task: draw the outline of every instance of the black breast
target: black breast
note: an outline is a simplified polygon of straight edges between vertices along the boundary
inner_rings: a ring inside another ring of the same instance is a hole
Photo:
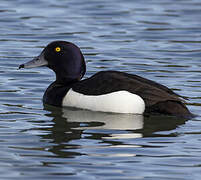
[[[47,89],[44,94],[43,99],[43,103],[46,104],[57,106],[62,106],[62,102],[64,97],[67,93],[69,91],[70,87],[69,85],[66,85],[58,83],[56,81],[52,83]]]

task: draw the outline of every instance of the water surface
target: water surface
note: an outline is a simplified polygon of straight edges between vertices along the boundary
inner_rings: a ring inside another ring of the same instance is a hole
[[[186,1],[182,0],[143,0],[137,1],[125,0],[97,1],[85,0],[51,1],[39,0],[31,2],[23,0],[2,0],[0,8],[0,92],[0,174],[0,179],[86,179],[90,180],[99,179],[117,180],[122,179],[184,180],[195,179],[200,179],[201,171],[201,130],[201,114],[200,110],[201,104],[201,67],[200,63],[201,51],[200,45],[201,41],[201,2],[197,0]],[[188,108],[197,116],[188,120],[180,118],[160,116],[145,117],[138,115],[123,115],[53,107],[49,106],[44,107],[41,100],[45,90],[55,78],[54,73],[46,68],[25,69],[21,71],[17,70],[19,64],[24,63],[40,53],[43,47],[53,40],[64,40],[73,42],[79,46],[83,52],[87,63],[87,77],[100,70],[118,70],[135,74],[154,80],[169,87],[187,99]]]

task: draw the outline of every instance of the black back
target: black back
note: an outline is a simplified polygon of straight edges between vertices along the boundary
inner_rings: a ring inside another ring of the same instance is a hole
[[[183,100],[175,93],[170,89],[165,86],[139,76],[122,72],[112,71],[103,71],[97,73],[89,78],[74,84],[73,85],[72,89],[77,92],[87,95],[100,95],[109,93],[117,91],[125,90],[138,95],[145,101],[145,107],[146,105],[145,113],[159,113],[173,115],[190,117],[193,115],[189,111],[185,105]]]
[[[159,102],[168,100],[172,100],[181,102],[181,99],[173,91],[166,87],[153,81],[143,78],[139,76],[121,72],[113,71],[102,71],[98,73],[97,73],[91,77],[73,85],[73,90],[74,90],[83,94],[88,95],[100,95],[109,93],[117,91],[125,90],[138,95],[144,99],[146,106],[150,106]]]

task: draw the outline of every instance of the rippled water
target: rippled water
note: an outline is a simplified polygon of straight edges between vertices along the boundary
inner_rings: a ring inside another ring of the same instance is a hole
[[[201,2],[197,0],[139,0],[135,1],[129,0],[122,1],[118,0],[75,0],[61,1],[51,0],[47,1],[43,0],[28,1],[22,0],[2,0],[0,7],[0,117],[0,179],[107,179],[147,179],[151,180],[172,179],[187,180],[200,179],[201,173],[201,87],[201,22]],[[122,115],[92,112],[62,108],[43,107],[41,99],[45,89],[55,78],[53,73],[45,68],[30,69],[18,71],[18,65],[27,61],[39,54],[45,45],[54,40],[65,40],[75,42],[83,50],[87,64],[87,77],[98,71],[111,69],[134,73],[161,83],[170,87],[176,92],[187,98],[188,108],[198,116],[189,120],[161,116],[153,117],[147,117],[132,115]]]

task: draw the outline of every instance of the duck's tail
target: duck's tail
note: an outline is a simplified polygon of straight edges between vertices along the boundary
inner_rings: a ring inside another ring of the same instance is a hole
[[[188,109],[184,103],[180,101],[166,100],[168,101],[158,102],[158,103],[146,108],[145,113],[154,114],[159,114],[157,113],[163,114],[175,116],[185,117],[190,118],[194,116]]]

